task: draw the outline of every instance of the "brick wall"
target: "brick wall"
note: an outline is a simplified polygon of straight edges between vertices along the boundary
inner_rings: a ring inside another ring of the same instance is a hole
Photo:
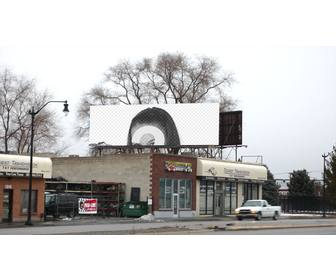
[[[29,183],[28,178],[6,177],[0,177],[0,213],[1,221],[3,217],[3,192],[5,185],[10,185],[13,192],[13,208],[12,213],[13,221],[24,221],[27,219],[27,215],[21,212],[21,190],[28,190]],[[37,212],[32,214],[32,220],[40,220],[41,216],[44,212],[44,203],[45,179],[37,179],[33,178],[33,190],[37,190]]]
[[[197,158],[193,157],[173,155],[161,154],[152,154],[152,158],[151,171],[152,175],[151,182],[151,186],[153,201],[152,207],[153,211],[159,211],[159,190],[160,178],[188,179],[192,180],[192,210],[196,210],[196,176]],[[165,161],[172,161],[183,162],[192,164],[192,173],[178,172],[170,172],[165,169]]]

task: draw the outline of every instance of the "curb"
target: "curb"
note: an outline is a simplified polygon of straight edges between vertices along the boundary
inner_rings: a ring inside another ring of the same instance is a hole
[[[242,227],[228,226],[221,228],[215,227],[212,229],[217,230],[231,231],[250,230],[255,230],[274,229],[282,229],[301,228],[307,228],[326,227],[336,227],[336,225],[334,224],[328,224],[324,225],[287,225],[271,226],[267,226],[251,227],[253,226],[247,227]]]

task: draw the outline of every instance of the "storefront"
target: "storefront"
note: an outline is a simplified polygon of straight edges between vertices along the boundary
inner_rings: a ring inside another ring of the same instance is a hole
[[[0,221],[4,222],[21,221],[25,221],[27,217],[29,176],[29,163],[30,158],[27,156],[0,154]],[[43,217],[44,209],[44,202],[45,178],[51,178],[51,160],[48,158],[40,158],[34,157],[33,162],[32,201],[32,220],[38,220]]]
[[[81,157],[53,158],[53,178],[61,177],[71,182],[89,182],[93,180],[97,182],[121,182],[125,184],[125,202],[137,200],[148,202],[149,212],[158,217],[192,217],[200,215],[228,215],[244,201],[248,199],[256,199],[262,196],[261,187],[267,176],[267,171],[264,166],[258,165],[199,158],[192,156],[177,155],[154,153],[146,154],[118,154],[99,157]]]
[[[188,217],[195,216],[196,210],[196,169],[197,161],[196,157],[192,157],[173,155],[154,153],[148,154],[127,154],[111,155],[100,157],[81,157],[53,158],[53,178],[61,177],[70,182],[89,182],[93,180],[97,182],[122,182],[125,186],[125,202],[134,201],[148,202],[149,212],[154,214],[157,217]]]
[[[196,211],[196,215],[217,215],[219,216],[232,214],[235,208],[239,207],[243,202],[249,199],[262,199],[262,185],[267,179],[267,170],[264,166],[258,165],[224,161],[220,160],[205,159],[197,158],[197,199],[198,203]]]
[[[152,187],[153,203],[152,207],[153,213],[156,217],[192,217],[196,215],[196,170],[197,160],[195,157],[177,156],[158,154],[152,154]]]

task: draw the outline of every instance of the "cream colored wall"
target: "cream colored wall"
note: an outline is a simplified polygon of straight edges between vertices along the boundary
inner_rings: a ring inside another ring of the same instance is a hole
[[[98,157],[52,158],[53,166],[53,178],[60,176],[69,181],[76,182],[88,182],[92,180],[99,182],[111,182],[126,183],[126,201],[130,200],[130,192],[132,187],[141,187],[140,196],[141,201],[146,201],[150,191],[150,154],[124,154],[122,155],[113,155]]]

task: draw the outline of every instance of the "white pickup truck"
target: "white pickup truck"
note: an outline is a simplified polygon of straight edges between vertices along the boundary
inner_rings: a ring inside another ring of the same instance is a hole
[[[235,209],[235,213],[238,220],[242,220],[244,218],[255,218],[256,220],[260,220],[264,217],[272,217],[276,221],[279,217],[281,213],[281,207],[279,206],[270,206],[266,200],[247,200],[242,206],[242,207]]]

